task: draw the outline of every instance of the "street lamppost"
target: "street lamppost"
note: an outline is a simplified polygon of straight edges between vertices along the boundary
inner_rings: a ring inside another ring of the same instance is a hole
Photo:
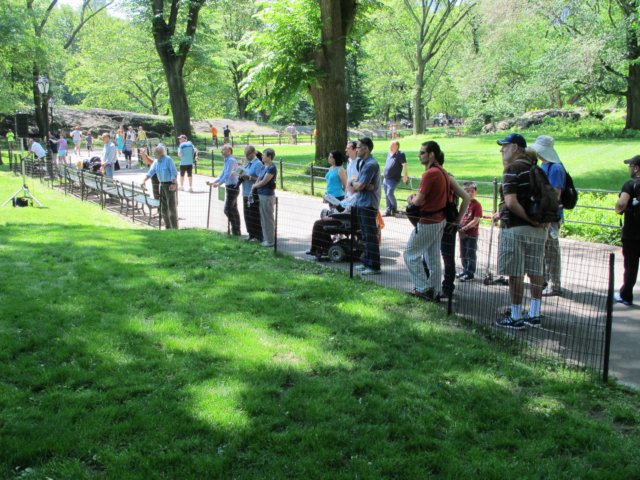
[[[41,107],[41,115],[44,132],[42,132],[42,137],[46,146],[46,159],[45,168],[48,178],[53,182],[53,158],[48,136],[49,128],[49,116],[48,112],[49,100],[48,96],[50,83],[47,77],[43,73],[36,83],[38,89],[40,93]]]
[[[53,111],[54,103],[54,99],[51,95],[51,97],[49,97],[48,104],[50,116],[49,127],[50,129],[53,128]]]
[[[49,124],[48,107],[48,95],[50,83],[47,77],[43,73],[40,77],[36,83],[38,90],[40,93],[41,106],[42,126],[44,130],[41,134],[46,143],[48,139]]]

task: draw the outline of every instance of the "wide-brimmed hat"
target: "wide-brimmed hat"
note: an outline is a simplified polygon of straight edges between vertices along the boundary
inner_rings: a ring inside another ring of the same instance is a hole
[[[530,147],[532,149],[542,158],[546,161],[552,163],[561,163],[558,155],[554,148],[554,138],[550,136],[546,135],[538,136],[535,141]]]

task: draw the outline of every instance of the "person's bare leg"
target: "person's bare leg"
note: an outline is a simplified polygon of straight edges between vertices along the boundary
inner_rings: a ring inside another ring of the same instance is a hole
[[[509,276],[509,292],[512,305],[521,305],[524,291],[524,276]]]

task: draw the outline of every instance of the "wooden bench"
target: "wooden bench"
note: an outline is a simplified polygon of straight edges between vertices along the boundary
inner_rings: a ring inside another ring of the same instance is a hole
[[[153,210],[156,209],[156,214],[159,218],[160,201],[150,196],[147,190],[140,185],[135,184],[134,182],[128,183],[116,182],[119,190],[119,196],[122,200],[125,211],[125,215],[128,216],[130,210],[132,214],[132,221],[135,221],[135,217],[136,211],[142,210],[142,215],[145,215],[145,207],[149,210],[148,221],[149,226],[153,217]]]
[[[104,209],[106,205],[107,199],[115,199],[119,201],[122,206],[122,201],[118,187],[117,183],[115,180],[108,178],[102,178],[101,190],[102,196],[102,208]]]
[[[80,173],[82,180],[83,186],[83,190],[81,194],[81,199],[88,200],[89,195],[93,192],[99,198],[99,202],[102,206],[102,176],[82,170],[81,169]]]
[[[81,170],[79,170],[75,167],[68,165],[66,167],[66,174],[67,184],[69,188],[70,193],[73,194],[75,188],[78,188],[80,192],[81,198],[83,198],[84,192],[84,185],[82,179]]]

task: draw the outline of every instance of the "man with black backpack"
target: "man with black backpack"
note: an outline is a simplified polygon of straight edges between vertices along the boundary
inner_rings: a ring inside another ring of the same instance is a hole
[[[630,178],[622,187],[615,209],[616,213],[624,215],[624,222],[622,230],[622,245],[624,261],[624,273],[623,284],[619,292],[614,293],[614,301],[629,306],[633,304],[633,289],[637,279],[640,255],[640,154],[623,162],[629,166]]]
[[[561,204],[558,210],[558,221],[549,223],[545,244],[544,261],[544,274],[546,286],[542,292],[542,296],[557,296],[562,294],[561,283],[561,257],[559,239],[559,231],[564,220],[564,210]],[[566,171],[554,147],[554,137],[544,135],[538,137],[535,142],[530,148],[536,152],[538,158],[541,162],[540,166],[547,176],[549,182],[556,192],[559,201],[566,186]]]
[[[511,306],[495,323],[500,327],[519,330],[525,328],[525,324],[534,327],[540,326],[542,288],[544,279],[543,273],[544,246],[546,235],[544,224],[544,217],[537,219],[532,218],[534,205],[537,200],[534,189],[536,184],[534,162],[525,152],[527,142],[520,134],[512,133],[502,140],[498,140],[504,168],[502,185],[500,189],[501,201],[499,212],[495,215],[501,222],[498,263],[498,274],[509,276],[509,290]],[[524,290],[524,273],[530,277],[531,304],[528,313],[522,311],[522,302]]]

